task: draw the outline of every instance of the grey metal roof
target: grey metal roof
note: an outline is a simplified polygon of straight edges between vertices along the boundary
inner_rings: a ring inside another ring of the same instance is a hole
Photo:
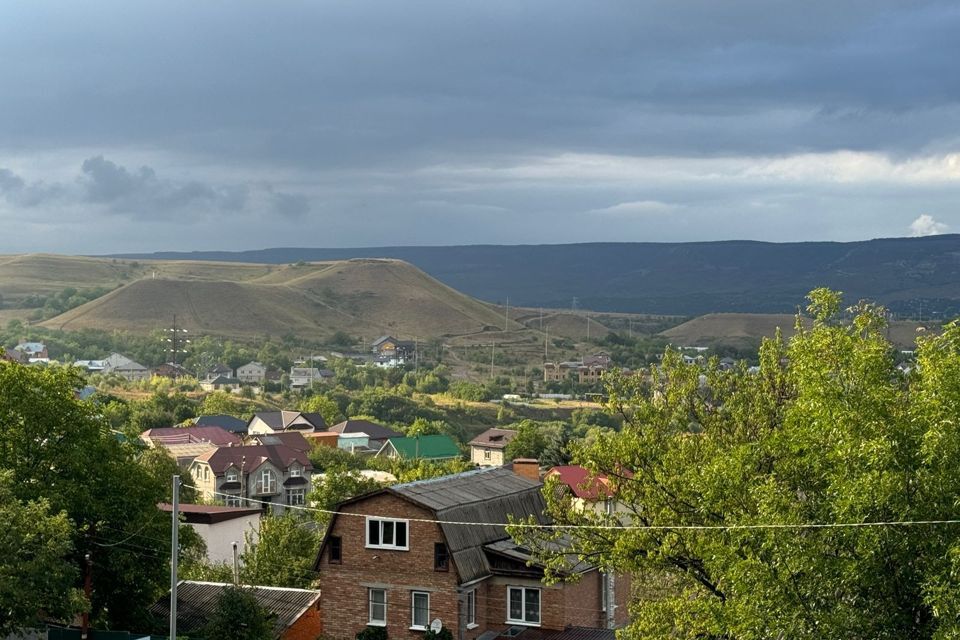
[[[547,522],[544,513],[545,503],[540,491],[541,483],[519,476],[506,468],[488,468],[449,476],[397,485],[388,490],[435,512],[437,519],[450,522],[491,523],[465,525],[441,524],[452,558],[463,582],[490,575],[490,565],[483,550],[484,545],[509,537],[501,524],[509,522],[510,516],[523,519],[532,514],[540,522]]]
[[[177,627],[181,633],[191,633],[201,630],[210,620],[216,611],[218,599],[225,589],[233,585],[222,583],[187,581],[178,582],[177,604]],[[274,635],[277,639],[312,606],[320,599],[321,591],[313,590],[253,586],[248,588],[259,605],[275,616],[272,620]],[[150,607],[150,612],[156,617],[161,619],[169,617],[169,594]]]

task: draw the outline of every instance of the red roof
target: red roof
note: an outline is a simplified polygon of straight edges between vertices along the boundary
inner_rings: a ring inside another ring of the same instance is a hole
[[[219,446],[237,445],[242,444],[242,439],[237,435],[217,426],[193,426],[187,427],[156,428],[147,430],[141,434],[141,438],[147,439],[158,445],[199,443],[206,442]]]
[[[588,470],[578,465],[565,465],[551,468],[547,473],[547,477],[557,475],[562,483],[570,487],[576,497],[588,500],[593,500],[605,498],[610,496],[610,490],[608,486],[606,476],[602,474],[593,477]]]
[[[183,516],[184,521],[189,523],[208,524],[213,524],[251,515],[263,513],[260,508],[233,507],[213,505],[179,504],[178,509]],[[160,510],[168,513],[172,512],[172,504],[166,503],[161,503],[157,505]]]
[[[198,456],[194,462],[207,462],[216,475],[222,475],[230,466],[247,471],[253,471],[259,467],[265,462],[270,461],[276,468],[286,470],[292,463],[296,462],[307,469],[311,469],[312,465],[305,451],[300,451],[282,444],[270,445],[253,445],[221,447]]]

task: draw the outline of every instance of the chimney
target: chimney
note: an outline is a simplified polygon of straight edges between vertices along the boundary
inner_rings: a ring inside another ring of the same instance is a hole
[[[538,460],[531,458],[517,458],[512,461],[513,472],[520,476],[536,482],[540,482],[540,472]]]

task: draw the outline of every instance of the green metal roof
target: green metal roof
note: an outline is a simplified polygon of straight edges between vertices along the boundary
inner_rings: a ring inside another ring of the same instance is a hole
[[[389,442],[395,449],[400,457],[407,459],[423,458],[428,459],[439,459],[460,457],[461,453],[457,444],[449,435],[433,434],[414,437],[400,437],[390,438]]]

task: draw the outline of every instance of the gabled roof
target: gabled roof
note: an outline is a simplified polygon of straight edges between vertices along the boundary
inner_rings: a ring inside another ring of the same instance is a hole
[[[225,414],[216,414],[214,415],[204,415],[197,417],[194,421],[195,426],[214,426],[222,428],[233,433],[247,433],[247,422],[233,416]]]
[[[321,595],[321,591],[286,588],[253,586],[244,588],[249,590],[258,604],[272,615],[274,637],[278,638],[318,602]],[[180,632],[187,634],[202,630],[216,612],[218,600],[224,590],[234,585],[222,583],[187,581],[178,582],[177,595],[177,627]],[[169,593],[160,599],[150,608],[150,613],[159,619],[168,619],[170,614],[169,602],[170,598]]]
[[[317,431],[321,431],[326,430],[326,423],[321,413],[311,412],[304,413],[296,411],[277,411],[273,412],[264,412],[258,413],[253,417],[261,419],[267,426],[276,431],[281,431],[291,429],[305,429]]]
[[[401,457],[405,459],[440,459],[455,458],[461,455],[459,447],[451,436],[440,434],[434,434],[412,437],[400,437],[390,438],[382,447],[378,455],[392,448]]]
[[[264,365],[258,361],[252,361],[250,362],[245,364],[240,366],[242,367],[238,367],[238,370],[242,368],[248,367],[252,367],[251,366],[263,369],[266,369],[265,365]]]
[[[142,439],[151,441],[154,445],[185,444],[190,443],[210,443],[217,446],[238,445],[242,443],[241,437],[218,426],[193,426],[187,427],[155,428],[144,431],[141,435]]]
[[[361,433],[365,434],[370,438],[374,440],[385,440],[390,438],[401,437],[403,434],[393,430],[380,424],[365,420],[357,420],[349,419],[330,427],[328,430],[342,434]]]
[[[588,500],[604,499],[610,495],[610,491],[605,475],[592,476],[588,470],[580,466],[574,465],[565,465],[552,467],[547,473],[547,477],[556,475],[562,483],[569,487],[576,497]]]
[[[242,469],[246,472],[253,471],[268,461],[279,469],[287,469],[294,461],[309,469],[312,465],[306,453],[281,444],[278,445],[248,445],[228,447],[221,447],[198,456],[194,461],[208,463],[216,475],[221,475],[231,466]]]
[[[531,514],[540,522],[546,523],[544,500],[540,490],[542,484],[520,476],[505,468],[487,468],[426,480],[396,485],[385,490],[433,512],[437,519],[452,522],[494,523],[469,526],[446,524],[440,525],[461,580],[465,582],[489,575],[492,570],[484,549],[485,545],[508,538],[505,528],[499,524],[508,522],[509,516],[524,518]]]
[[[148,369],[144,366],[119,353],[114,353],[103,360],[104,368],[111,371],[116,369],[125,370],[144,370]]]
[[[206,382],[205,384],[212,385],[240,385],[241,381],[236,378],[228,377],[220,375],[215,378]]]
[[[396,342],[396,339],[388,335],[384,335],[375,340],[372,344],[373,347],[376,347],[387,341],[391,341]]]
[[[515,430],[496,428],[492,428],[485,431],[469,442],[468,445],[496,449],[502,449],[519,433]]]
[[[294,431],[279,432],[268,434],[257,434],[252,436],[252,440],[257,443],[264,445],[274,445],[281,444],[296,450],[305,452],[310,450],[313,446],[299,431],[293,430]]]

